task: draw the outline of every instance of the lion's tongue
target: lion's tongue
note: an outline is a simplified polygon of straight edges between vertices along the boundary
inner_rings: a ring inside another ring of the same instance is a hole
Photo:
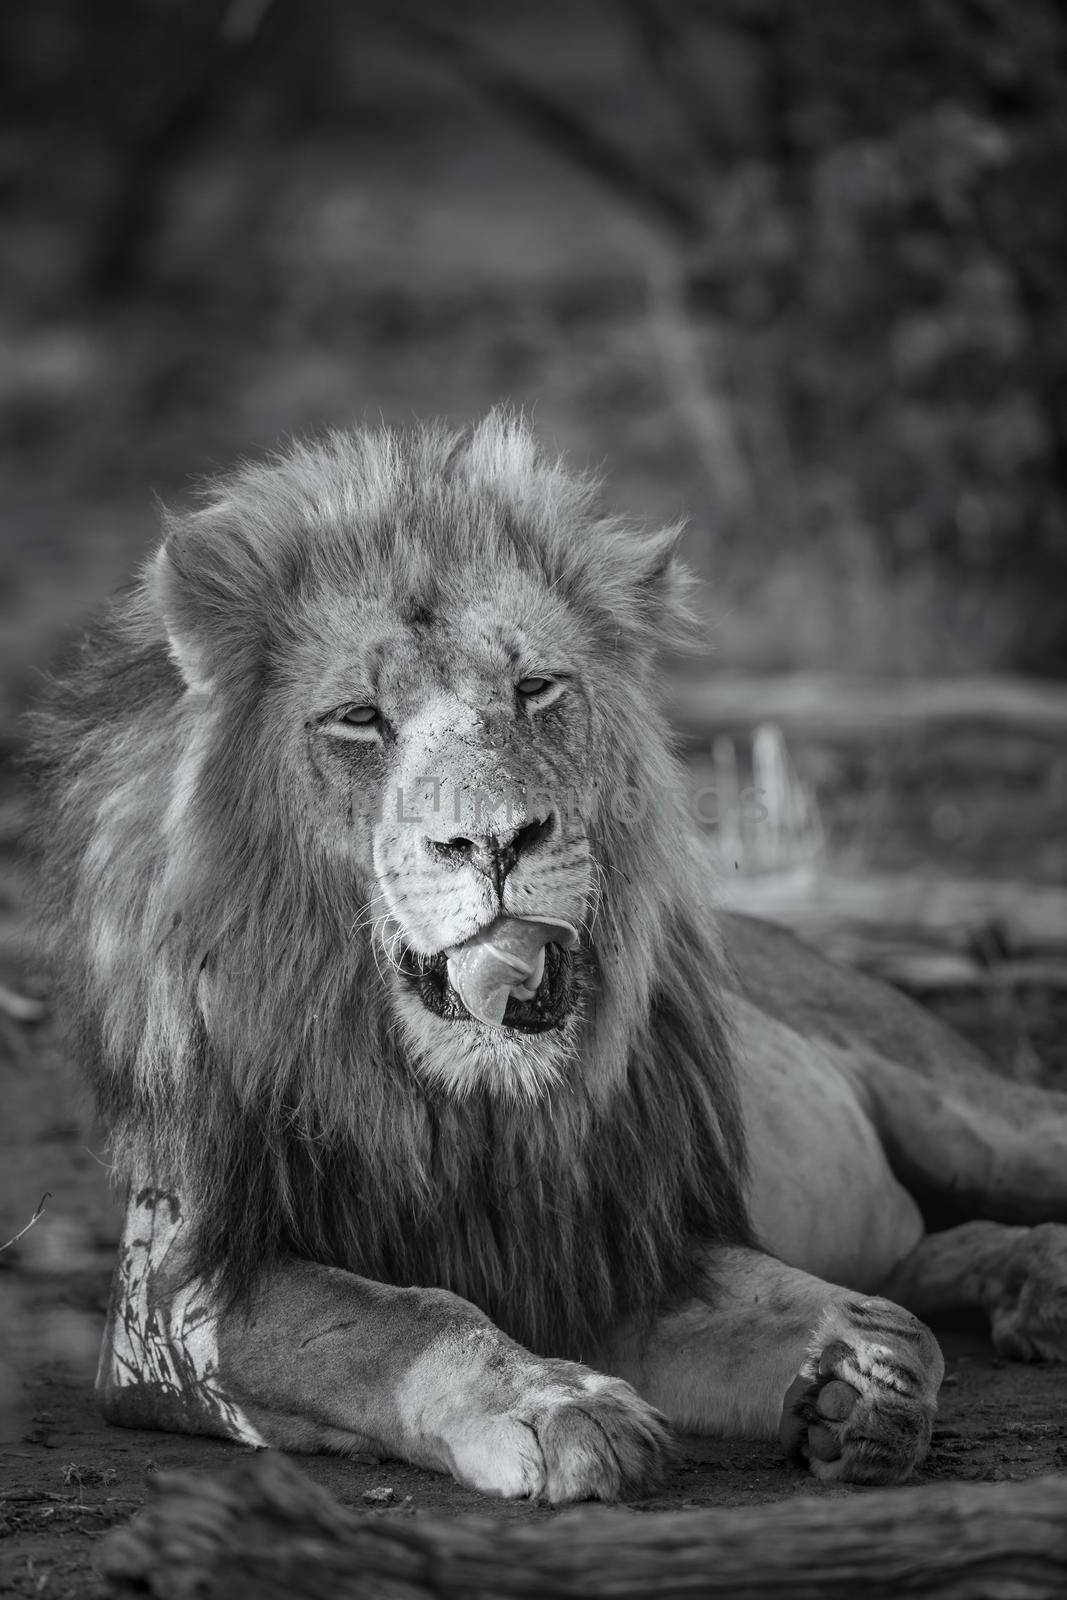
[[[489,1025],[501,1026],[509,998],[530,999],[536,992],[543,978],[546,946],[551,940],[569,949],[576,941],[574,930],[567,925],[502,917],[469,940],[447,952],[448,979],[471,1014]]]

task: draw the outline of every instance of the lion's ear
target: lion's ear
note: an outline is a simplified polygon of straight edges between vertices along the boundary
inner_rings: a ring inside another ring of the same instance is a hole
[[[211,686],[211,675],[207,662],[206,653],[194,635],[183,626],[179,606],[175,604],[173,572],[165,543],[147,565],[144,575],[145,588],[156,610],[162,618],[171,657],[179,669],[188,689],[195,692],[208,690]]]
[[[697,580],[687,565],[682,562],[678,554],[685,532],[685,523],[677,523],[642,540],[637,573],[637,596],[639,606],[651,626],[657,631],[670,636],[670,643],[677,647],[698,622],[690,602]]]
[[[166,519],[166,540],[145,571],[145,589],[165,628],[170,652],[190,691],[207,692],[221,677],[236,670],[256,629],[255,623],[264,589],[266,575],[253,547],[239,529],[223,526],[208,512],[179,519]]]

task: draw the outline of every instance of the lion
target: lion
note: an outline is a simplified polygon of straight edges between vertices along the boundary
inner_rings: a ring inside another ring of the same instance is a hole
[[[944,1361],[922,1316],[957,1306],[986,1313],[998,1351],[1021,1359],[1067,1356],[1067,1097],[999,1079],[961,1038],[888,987],[832,964],[776,926],[718,912],[706,845],[683,807],[659,661],[691,632],[690,582],[677,556],[679,528],[649,534],[603,511],[597,484],[543,452],[520,419],[497,412],[464,433],[437,426],[340,432],[225,476],[165,526],[162,546],[52,682],[33,732],[39,854],[56,980],[129,1197],[96,1388],[110,1422],[220,1436],[290,1451],[373,1453],[440,1470],[485,1493],[562,1502],[640,1492],[662,1471],[674,1429],[774,1438],[821,1482],[897,1483],[928,1449]]]

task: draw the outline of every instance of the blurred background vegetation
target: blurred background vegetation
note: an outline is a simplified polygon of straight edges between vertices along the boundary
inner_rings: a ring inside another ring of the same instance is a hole
[[[701,573],[718,664],[753,669],[828,668],[915,674],[1001,669],[1067,675],[1067,15],[1058,0],[916,0],[875,8],[844,0],[452,0],[40,0],[0,11],[0,479],[5,525],[0,652],[8,711],[16,709],[59,637],[128,572],[156,534],[150,495],[179,499],[192,479],[290,434],[356,418],[470,417],[503,398],[524,406],[549,441],[608,473],[610,499],[654,521],[690,515],[689,557]]]

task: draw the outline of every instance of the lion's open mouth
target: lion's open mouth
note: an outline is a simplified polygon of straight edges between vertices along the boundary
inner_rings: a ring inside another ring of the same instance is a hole
[[[537,962],[536,983],[516,983],[508,994],[499,1018],[483,1015],[480,1019],[500,1028],[529,1033],[541,1033],[560,1026],[571,1009],[572,999],[573,964],[570,952],[553,940],[543,945],[543,962]],[[479,1021],[451,979],[449,952],[443,951],[431,956],[421,956],[409,950],[401,955],[398,965],[402,977],[412,987],[427,1010],[445,1021]]]

